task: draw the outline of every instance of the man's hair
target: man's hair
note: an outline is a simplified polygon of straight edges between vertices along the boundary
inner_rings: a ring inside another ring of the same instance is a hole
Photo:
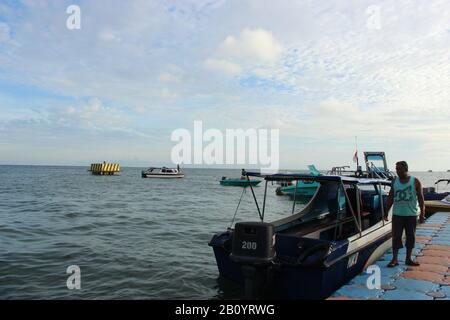
[[[401,166],[407,171],[408,171],[408,165],[406,161],[399,161],[395,164]]]

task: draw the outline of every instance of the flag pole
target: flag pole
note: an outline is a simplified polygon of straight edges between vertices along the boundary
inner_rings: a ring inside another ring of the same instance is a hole
[[[359,158],[357,152],[358,152],[357,137],[358,136],[355,136],[355,140],[356,152],[357,168],[359,167]]]

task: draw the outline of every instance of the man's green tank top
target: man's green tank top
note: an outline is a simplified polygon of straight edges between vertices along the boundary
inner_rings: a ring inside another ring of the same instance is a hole
[[[415,186],[415,178],[410,175],[409,181],[404,184],[401,183],[399,178],[396,178],[394,182],[394,195],[393,214],[397,216],[416,216],[420,213],[417,194]]]

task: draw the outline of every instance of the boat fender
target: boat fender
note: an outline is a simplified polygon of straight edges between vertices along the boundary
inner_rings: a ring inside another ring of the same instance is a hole
[[[297,263],[303,266],[316,266],[320,265],[329,253],[330,249],[329,245],[327,244],[317,244],[302,251],[297,259]],[[300,244],[298,248],[301,248]]]

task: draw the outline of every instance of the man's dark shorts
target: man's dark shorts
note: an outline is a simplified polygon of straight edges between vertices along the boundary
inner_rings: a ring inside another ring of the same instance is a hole
[[[392,224],[392,249],[398,249],[403,248],[402,237],[404,229],[406,236],[406,241],[405,246],[410,249],[414,248],[415,244],[415,234],[417,223],[417,216],[401,216],[393,215]]]

